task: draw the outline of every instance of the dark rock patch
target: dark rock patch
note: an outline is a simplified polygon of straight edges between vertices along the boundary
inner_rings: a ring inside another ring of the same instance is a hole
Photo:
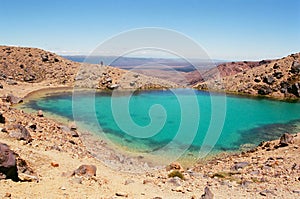
[[[271,93],[272,93],[272,89],[267,86],[261,86],[258,90],[258,94],[261,95],[267,95]]]
[[[300,66],[299,62],[295,61],[292,63],[292,64],[290,72],[295,74],[300,72]]]
[[[1,112],[0,113],[0,123],[5,123],[5,118]]]
[[[9,148],[6,144],[0,143],[0,179],[12,179],[13,181],[17,181],[19,180],[18,175],[16,163],[16,158],[13,151],[9,149]]]
[[[266,76],[263,78],[263,82],[269,84],[269,85],[274,83],[275,81],[274,77],[270,76]]]
[[[300,97],[300,84],[298,83],[294,83],[294,84],[288,87],[287,90],[289,93],[293,94],[298,97]]]

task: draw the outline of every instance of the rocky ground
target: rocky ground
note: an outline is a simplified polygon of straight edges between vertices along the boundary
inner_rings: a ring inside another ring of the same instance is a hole
[[[280,99],[298,99],[300,96],[300,53],[296,53],[283,58],[277,60],[260,62],[260,64],[247,70],[241,70],[239,73],[228,76],[220,76],[217,78],[207,79],[204,83],[203,81],[195,85],[194,88],[203,89],[209,89],[218,91],[222,91],[239,94],[244,94],[258,96],[258,95]]]
[[[249,151],[233,155],[221,155],[215,158],[201,162],[189,168],[184,168],[178,163],[171,163],[164,168],[151,168],[145,165],[146,169],[138,173],[128,172],[120,172],[120,167],[130,168],[136,163],[144,164],[143,160],[121,158],[111,149],[106,148],[105,142],[86,142],[85,137],[87,133],[79,131],[73,123],[60,123],[49,118],[41,111],[30,114],[16,108],[12,105],[21,101],[22,97],[35,90],[71,86],[75,85],[79,86],[88,84],[94,87],[109,89],[124,88],[129,85],[133,88],[153,88],[175,85],[165,81],[162,86],[157,79],[148,79],[140,74],[132,73],[124,75],[126,72],[101,65],[101,77],[95,84],[91,81],[86,81],[86,73],[78,69],[76,63],[71,62],[44,51],[36,49],[5,47],[1,47],[0,54],[1,69],[0,92],[0,197],[5,198],[157,198],[296,198],[300,198],[300,133],[294,135],[286,134],[279,140],[265,142],[256,148]],[[88,149],[87,144],[94,144],[100,147],[100,157],[95,158],[95,152]],[[97,159],[102,157],[117,164],[119,168],[110,167]],[[291,56],[288,61],[279,60],[277,64],[294,64]],[[89,78],[97,76],[98,72],[93,74],[88,73]],[[267,66],[271,65],[273,69],[275,63],[270,62]],[[34,57],[33,61],[27,58],[23,56]],[[51,67],[59,72],[54,72]],[[17,52],[22,53],[20,57]],[[120,83],[121,79],[124,84]]]
[[[68,60],[50,52],[35,48],[0,46],[0,88],[19,85],[24,88],[23,84],[31,84],[36,83],[43,84],[43,87],[71,86],[86,88],[101,89],[158,89],[179,87],[178,85],[169,81],[147,76],[133,72],[107,66],[93,64],[79,63]]]

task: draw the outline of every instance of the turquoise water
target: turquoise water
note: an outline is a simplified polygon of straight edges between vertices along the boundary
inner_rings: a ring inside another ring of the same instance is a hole
[[[77,92],[72,97],[72,93],[58,93],[36,99],[29,100],[22,106],[37,110],[39,109],[77,121],[88,130],[107,138],[113,143],[122,147],[126,150],[144,153],[163,154],[173,153],[180,154],[187,152],[201,154],[212,152],[219,152],[239,150],[242,145],[249,144],[257,145],[262,141],[277,138],[286,131],[294,133],[299,131],[300,113],[300,103],[294,103],[255,98],[249,98],[233,96],[227,96],[220,94],[212,94],[205,92],[188,89],[178,89],[170,91],[146,91],[130,93],[102,92],[97,93],[87,92]]]

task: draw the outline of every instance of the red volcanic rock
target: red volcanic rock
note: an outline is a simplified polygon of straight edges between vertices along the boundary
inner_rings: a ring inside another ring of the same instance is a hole
[[[8,146],[6,144],[0,143],[0,179],[3,179],[8,178],[13,180],[16,181],[18,180],[18,176],[16,164],[16,158],[12,150],[10,150]]]

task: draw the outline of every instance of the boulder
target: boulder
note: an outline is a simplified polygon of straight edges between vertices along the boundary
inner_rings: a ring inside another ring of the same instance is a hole
[[[71,122],[69,125],[69,127],[71,131],[75,131],[77,128],[76,123],[75,122]]]
[[[300,97],[300,83],[294,83],[294,84],[288,87],[287,90],[289,93],[293,94],[298,97]]]
[[[43,117],[43,111],[42,110],[38,110],[37,115],[39,117]]]
[[[36,79],[34,75],[29,75],[25,76],[23,80],[26,82],[31,82],[35,80]]]
[[[5,118],[1,112],[0,113],[0,123],[5,123]]]
[[[254,80],[254,82],[258,82],[257,83],[261,82],[260,78],[256,77]]]
[[[280,140],[279,145],[283,147],[293,143],[294,136],[288,133],[284,133],[280,138]]]
[[[213,199],[214,197],[214,195],[209,188],[210,187],[205,187],[204,192],[204,193],[205,194],[201,195],[201,199]]]
[[[19,140],[24,140],[28,142],[31,142],[32,140],[32,138],[29,132],[25,127],[20,124],[16,124],[18,125],[14,125],[13,128],[9,134],[9,136],[15,138]]]
[[[49,61],[48,55],[41,55],[42,61],[45,62]]]
[[[0,179],[11,179],[14,181],[18,181],[18,175],[16,163],[16,158],[13,151],[9,149],[9,148],[6,144],[0,143]]]
[[[275,78],[279,79],[283,77],[283,76],[282,72],[278,71],[279,72],[274,72],[273,75]]]
[[[119,86],[119,84],[110,84],[112,85],[107,85],[107,88],[112,89],[110,90],[117,89]]]
[[[169,171],[173,170],[177,170],[181,172],[184,172],[184,168],[177,162],[173,162],[165,168],[167,169],[165,170]]]
[[[8,94],[6,98],[6,102],[8,102],[12,104],[17,104],[23,102],[23,100],[22,99],[15,96],[11,94]]]
[[[86,176],[90,177],[92,176],[96,176],[96,170],[97,170],[96,166],[92,165],[81,165],[79,168],[74,171],[74,174],[77,175],[82,176]]]
[[[3,86],[0,82],[0,89],[3,89]]]
[[[292,64],[290,72],[296,74],[294,73],[299,73],[300,71],[300,66],[299,62],[295,61],[292,63]]]
[[[266,86],[263,86],[258,89],[258,94],[261,95],[267,95],[271,93],[272,93],[272,89]]]
[[[273,65],[273,69],[278,69],[280,66],[279,67],[278,63],[276,63]]]
[[[5,82],[9,85],[17,85],[18,84],[17,81],[16,81],[12,79],[9,79]]]
[[[274,81],[275,83],[275,80],[273,76],[266,76],[263,78],[263,82],[269,84],[269,85],[273,83]]]

